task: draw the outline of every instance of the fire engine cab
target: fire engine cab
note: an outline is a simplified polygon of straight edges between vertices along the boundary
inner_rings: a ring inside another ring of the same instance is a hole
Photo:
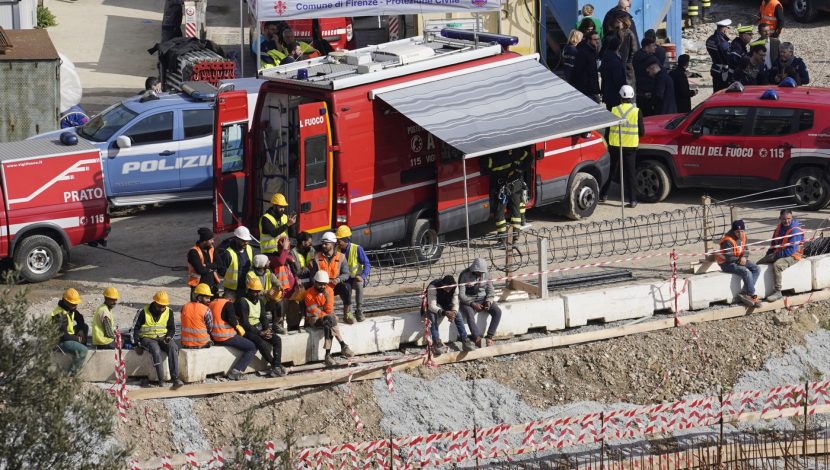
[[[298,218],[292,229],[317,234],[346,223],[352,227],[354,241],[369,248],[401,243],[415,247],[421,259],[431,259],[441,253],[437,243],[441,235],[491,218],[491,184],[480,162],[486,155],[511,149],[527,150],[533,162],[525,177],[529,192],[527,206],[552,206],[574,219],[591,216],[597,203],[598,188],[608,176],[610,162],[602,136],[595,130],[610,126],[618,119],[540,65],[536,56],[520,56],[506,50],[515,37],[481,34],[467,40],[463,32],[443,30],[457,39],[434,36],[401,40],[266,69],[249,132],[245,92],[222,92],[217,98],[214,169],[216,209],[214,222],[217,233],[226,232],[243,223],[253,229],[274,193],[284,193]]]

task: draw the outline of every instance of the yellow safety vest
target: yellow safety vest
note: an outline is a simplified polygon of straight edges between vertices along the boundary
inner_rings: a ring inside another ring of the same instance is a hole
[[[155,339],[164,337],[167,332],[167,325],[170,315],[170,311],[169,307],[165,307],[165,309],[159,317],[158,321],[154,321],[152,313],[150,311],[150,305],[146,305],[143,310],[145,315],[144,324],[141,328],[139,334],[139,338],[148,338]]]
[[[272,215],[268,213],[264,213],[259,222],[260,240],[260,247],[261,253],[265,254],[276,253],[278,250],[278,241],[280,237],[287,236],[287,230],[278,233],[277,237],[273,237],[263,231],[263,219],[267,218],[274,226],[276,228],[278,225],[276,218]],[[286,214],[282,214],[279,224],[283,225],[287,225],[288,218]]]
[[[261,310],[261,302],[258,302],[255,304],[247,298],[242,299],[248,303],[248,315],[249,325],[256,326],[260,324]]]
[[[611,109],[612,113],[616,116],[627,121],[619,125],[611,126],[609,130],[608,140],[609,146],[619,147],[636,148],[639,144],[638,108],[630,103],[623,103]],[[620,143],[620,135],[623,139]]]
[[[51,317],[53,318],[57,315],[62,314],[66,316],[67,320],[67,329],[66,333],[70,335],[74,335],[75,333],[74,327],[75,325],[74,319],[74,315],[70,312],[58,306],[52,311]]]
[[[349,267],[351,277],[354,277],[363,272],[364,266],[358,262],[358,245],[350,242],[347,254],[347,263]]]
[[[269,68],[279,66],[281,61],[286,57],[286,54],[282,52],[277,49],[273,49],[266,52],[266,55],[270,56],[273,60],[275,64],[263,63],[262,66],[264,68]]]
[[[229,247],[227,250],[231,258],[231,262],[226,270],[223,282],[223,286],[227,289],[236,290],[237,288],[239,276],[239,264],[237,254],[234,249]],[[253,261],[253,254],[251,246],[246,246],[246,251],[249,261]]]
[[[261,276],[254,271],[249,271],[247,275],[250,278],[258,278],[261,282],[263,286],[263,293],[270,291],[273,285],[272,280],[272,273],[270,270],[266,270],[265,274]]]
[[[93,345],[98,346],[103,346],[111,344],[115,339],[107,336],[103,323],[104,318],[108,318],[114,330],[115,327],[113,322],[112,313],[106,304],[101,304],[96,310],[93,317],[92,336]]]

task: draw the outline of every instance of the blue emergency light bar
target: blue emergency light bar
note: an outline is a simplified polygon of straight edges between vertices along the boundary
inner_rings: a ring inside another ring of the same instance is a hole
[[[441,36],[450,39],[458,39],[472,41],[478,40],[479,42],[488,43],[496,43],[504,47],[516,45],[518,44],[518,37],[484,32],[477,32],[466,30],[451,28],[443,28],[441,31]]]

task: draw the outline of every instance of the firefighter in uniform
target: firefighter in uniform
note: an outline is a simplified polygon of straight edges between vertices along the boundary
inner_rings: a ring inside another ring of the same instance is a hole
[[[96,310],[93,316],[92,329],[92,337],[93,345],[98,349],[114,349],[115,325],[112,312],[119,299],[119,294],[116,288],[112,287],[108,287],[103,291],[104,301]]]
[[[784,21],[783,8],[779,0],[762,0],[759,9],[759,24],[768,24],[770,31],[770,36],[774,38],[779,38],[784,26],[783,19]]]
[[[67,288],[64,293],[56,308],[51,313],[52,322],[57,326],[59,333],[59,340],[58,347],[61,352],[72,354],[74,357],[69,370],[70,375],[74,375],[80,370],[84,363],[88,350],[85,346],[88,332],[88,327],[85,322],[82,315],[77,309],[81,299],[77,290],[73,288]]]
[[[362,322],[365,318],[362,311],[363,289],[368,281],[368,277],[370,273],[371,267],[369,260],[361,246],[351,242],[352,233],[350,229],[347,225],[341,225],[336,232],[339,248],[346,258],[349,271],[349,278],[346,282],[349,289],[354,290],[355,294],[355,317],[358,322]]]
[[[711,58],[712,62],[710,72],[713,82],[713,92],[725,89],[731,82],[731,73],[729,65],[729,50],[730,46],[729,39],[726,33],[728,28],[732,23],[730,19],[725,19],[716,23],[716,30],[705,42],[706,48]]]
[[[191,288],[191,300],[195,300],[194,288],[200,284],[205,284],[211,289],[213,296],[217,296],[220,279],[216,271],[216,259],[214,253],[214,235],[211,229],[204,227],[198,229],[199,240],[187,253],[188,284]]]
[[[135,318],[133,332],[133,343],[137,345],[135,350],[140,356],[145,349],[149,350],[156,372],[159,386],[164,386],[164,377],[162,365],[161,351],[165,352],[167,356],[170,375],[174,389],[184,384],[178,377],[178,347],[174,339],[175,331],[174,315],[169,307],[169,297],[165,291],[158,291],[153,298],[153,302],[138,310]]]
[[[491,201],[494,196],[495,217],[496,233],[505,234],[507,230],[507,222],[505,218],[505,208],[510,213],[510,223],[514,230],[521,230],[529,227],[526,222],[525,216],[527,192],[527,186],[524,180],[525,173],[529,169],[531,161],[530,155],[527,149],[512,149],[485,156],[483,168],[490,178]]]
[[[735,274],[741,277],[743,281],[743,289],[739,295],[739,301],[750,307],[761,307],[761,302],[755,292],[755,283],[759,274],[759,268],[747,258],[746,245],[746,228],[743,220],[736,220],[732,222],[731,230],[722,237],[719,243],[719,249],[715,254],[716,260],[723,272]]]
[[[753,26],[738,26],[737,29],[738,36],[731,41],[729,52],[729,63],[733,78],[743,75],[745,69],[749,63],[749,44],[752,38]]]
[[[803,256],[804,233],[798,221],[793,216],[792,209],[782,209],[779,215],[779,223],[775,230],[767,253],[757,264],[772,264],[775,291],[766,299],[771,302],[782,298],[782,275],[787,268],[797,263]]]
[[[252,270],[253,251],[249,243],[253,239],[247,227],[241,226],[235,229],[233,233],[234,237],[230,241],[229,245],[219,253],[218,274],[223,277],[224,296],[232,300],[243,297],[245,293],[245,281],[248,272]]]
[[[198,349],[210,347],[212,344],[210,333],[213,327],[212,316],[212,312],[208,306],[213,296],[213,292],[207,284],[199,284],[194,288],[195,300],[184,305],[181,312],[181,343],[183,348],[190,349]]]
[[[261,217],[259,221],[260,241],[260,249],[261,253],[269,257],[272,266],[277,266],[273,259],[276,255],[278,251],[278,239],[288,236],[288,228],[296,222],[296,214],[288,215],[286,212],[288,205],[287,201],[283,194],[275,193],[270,201],[272,205]]]
[[[644,129],[642,113],[632,102],[634,95],[634,89],[628,85],[623,85],[620,90],[621,104],[611,109],[613,114],[626,122],[610,127],[607,134],[607,138],[611,160],[611,167],[610,176],[619,171],[619,153],[622,149],[623,161],[623,173],[625,195],[630,208],[637,205],[635,185],[636,161],[636,154],[639,143],[639,137],[644,136]],[[600,201],[606,200],[612,177],[608,177],[600,191]]]

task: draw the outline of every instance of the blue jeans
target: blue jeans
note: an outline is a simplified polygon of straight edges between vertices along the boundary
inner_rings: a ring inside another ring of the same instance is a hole
[[[728,263],[720,264],[722,271],[740,276],[742,278],[744,287],[742,291],[751,296],[755,295],[755,284],[759,274],[759,268],[755,264],[748,260],[744,266],[742,266],[737,263]]]
[[[426,312],[430,321],[430,328],[433,344],[437,344],[440,340],[438,325],[438,316],[432,312]],[[453,322],[457,330],[459,336],[462,342],[467,341],[468,337],[461,314],[457,313]]]
[[[166,353],[171,380],[176,380],[178,377],[178,345],[172,338],[169,343],[165,343],[162,339],[142,338],[140,341],[142,347],[150,352],[159,383],[163,381],[162,352]]]
[[[71,354],[74,356],[69,371],[70,375],[74,375],[79,372],[83,365],[88,351],[87,347],[79,342],[75,341],[60,341],[58,348],[64,353]]]
[[[249,339],[236,335],[224,341],[216,343],[218,345],[235,348],[241,350],[244,354],[239,358],[238,358],[232,366],[232,369],[242,372],[244,372],[254,357],[257,351],[256,345]]]

